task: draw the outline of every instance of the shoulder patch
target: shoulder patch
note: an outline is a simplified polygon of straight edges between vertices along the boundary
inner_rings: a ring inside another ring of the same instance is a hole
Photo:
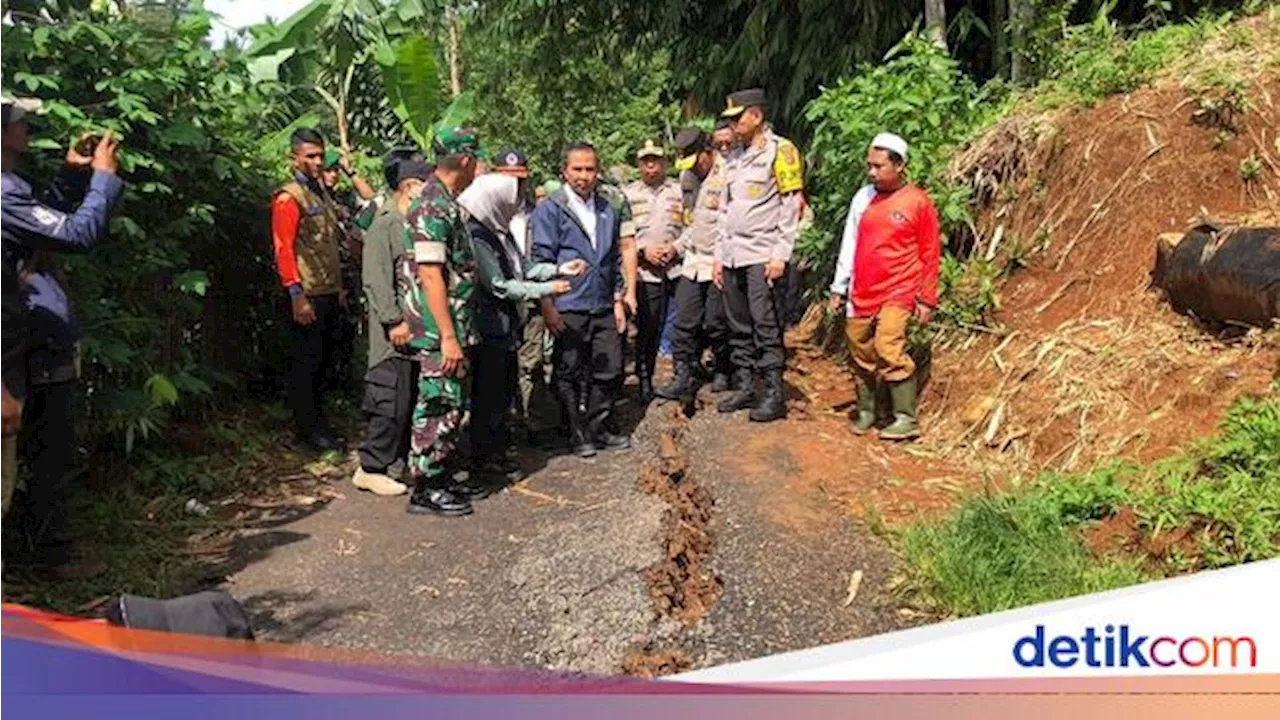
[[[774,160],[773,169],[780,193],[790,193],[802,190],[804,186],[803,179],[803,168],[799,152],[794,144],[784,138],[780,138],[778,142],[778,149]]]
[[[35,221],[43,226],[50,227],[59,225],[64,220],[64,216],[60,213],[45,207],[37,205],[32,209],[32,216]]]

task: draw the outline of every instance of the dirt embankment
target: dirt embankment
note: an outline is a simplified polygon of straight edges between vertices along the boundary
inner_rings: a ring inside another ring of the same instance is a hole
[[[975,184],[981,204],[971,254],[1011,270],[997,288],[1001,308],[992,327],[945,333],[935,341],[920,410],[925,439],[897,449],[855,438],[846,429],[853,382],[839,362],[803,342],[812,326],[798,329],[789,380],[799,392],[792,415],[817,422],[787,445],[810,484],[857,514],[891,522],[949,506],[957,493],[1042,472],[1081,470],[1117,458],[1147,461],[1170,454],[1211,433],[1238,395],[1265,393],[1280,367],[1277,331],[1211,328],[1177,313],[1149,286],[1159,234],[1185,231],[1207,217],[1256,225],[1280,225],[1280,78],[1273,62],[1227,62],[1242,50],[1205,47],[1202,55],[1222,66],[1231,83],[1206,85],[1205,63],[1190,61],[1152,85],[1086,109],[1021,113],[1007,118],[958,158],[955,175]],[[1264,17],[1244,21],[1258,48],[1280,48],[1280,29]],[[1221,114],[1225,86],[1240,111]],[[844,347],[834,336],[827,349]]]
[[[1276,168],[1251,181],[1242,180],[1240,166],[1247,158],[1279,155],[1277,117],[1272,98],[1280,96],[1280,80],[1270,76],[1251,86],[1256,108],[1244,115],[1234,137],[1222,145],[1221,129],[1206,126],[1197,113],[1197,95],[1177,86],[1152,87],[1058,118],[1040,136],[1027,173],[1008,189],[997,192],[980,225],[979,252],[1002,236],[994,257],[1026,263],[1002,288],[1001,334],[943,340],[935,349],[932,384],[923,407],[925,421],[946,454],[1016,472],[1081,469],[1118,456],[1147,460],[1167,454],[1214,430],[1223,412],[1239,394],[1262,392],[1277,372],[1275,339],[1257,331],[1227,339],[1174,312],[1149,285],[1158,234],[1188,229],[1204,215],[1275,223]]]

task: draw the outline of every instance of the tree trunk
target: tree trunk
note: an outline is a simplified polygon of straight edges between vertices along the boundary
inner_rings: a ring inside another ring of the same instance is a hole
[[[449,26],[449,61],[451,92],[453,98],[461,94],[459,31],[459,15],[456,7],[451,5],[447,11]]]
[[[992,68],[996,76],[1004,78],[1009,77],[1009,29],[1008,0],[992,0],[992,21],[991,28],[993,43],[993,57]]]
[[[1023,84],[1028,80],[1027,75],[1025,38],[1026,28],[1025,8],[1028,0],[1008,0],[1009,18],[1012,40],[1011,79],[1014,84]]]
[[[926,33],[929,39],[942,50],[947,51],[946,32],[947,26],[945,0],[925,0],[925,13]]]

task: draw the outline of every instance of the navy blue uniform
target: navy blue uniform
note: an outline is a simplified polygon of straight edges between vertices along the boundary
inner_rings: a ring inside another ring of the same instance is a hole
[[[123,182],[113,173],[65,173],[60,176],[50,205],[36,199],[29,183],[11,171],[3,171],[0,233],[7,279],[16,273],[20,279],[20,295],[27,314],[26,343],[27,401],[24,407],[22,449],[29,467],[28,538],[34,543],[47,533],[59,532],[64,495],[75,470],[75,441],[73,419],[76,372],[76,344],[81,335],[66,294],[53,273],[46,255],[51,252],[88,252],[106,232],[109,210],[123,192]],[[84,200],[71,209],[78,196]]]

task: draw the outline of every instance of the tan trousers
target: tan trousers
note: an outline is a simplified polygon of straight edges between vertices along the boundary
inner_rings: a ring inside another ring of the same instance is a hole
[[[7,515],[13,493],[16,485],[17,475],[17,434],[3,437],[3,463],[0,469],[0,482],[2,482],[2,508],[0,508],[0,514]]]
[[[846,330],[851,354],[859,370],[868,375],[878,375],[883,381],[896,382],[908,379],[915,373],[916,365],[907,352],[907,325],[912,313],[908,309],[893,305],[885,305],[876,316],[849,318]]]

